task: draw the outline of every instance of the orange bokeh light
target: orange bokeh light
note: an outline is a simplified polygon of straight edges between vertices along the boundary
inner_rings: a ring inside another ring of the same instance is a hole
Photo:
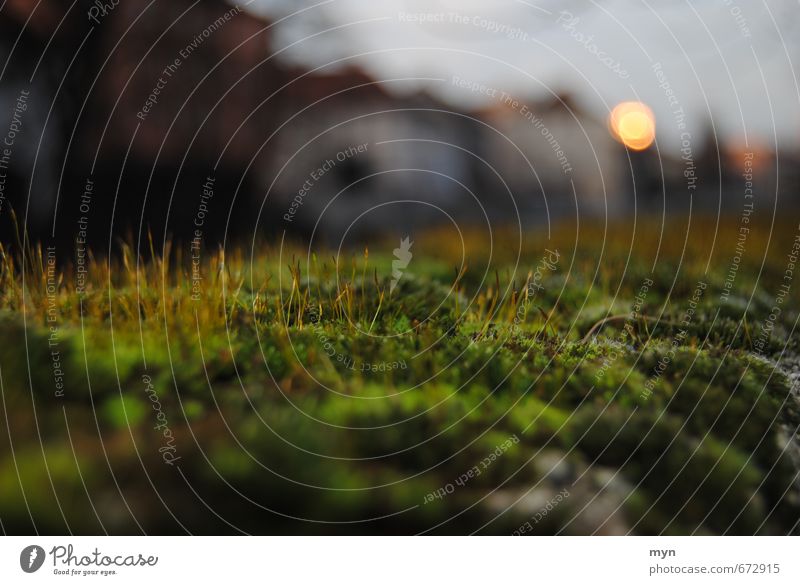
[[[628,148],[639,151],[648,148],[653,142],[655,138],[655,118],[651,109],[643,103],[634,101],[619,103],[612,111],[609,117],[609,127],[613,136]]]

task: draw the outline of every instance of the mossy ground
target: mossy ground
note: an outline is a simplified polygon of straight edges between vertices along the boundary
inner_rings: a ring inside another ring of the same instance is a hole
[[[148,253],[147,262],[125,247],[116,261],[91,260],[85,294],[75,292],[75,268],[48,270],[46,250],[22,257],[4,250],[0,312],[2,402],[0,466],[0,519],[8,532],[60,532],[443,533],[538,533],[797,533],[800,514],[796,456],[800,413],[790,368],[800,354],[795,333],[800,282],[793,283],[776,318],[770,320],[798,226],[754,228],[732,283],[729,278],[738,227],[697,221],[692,225],[560,229],[549,238],[528,238],[521,247],[513,230],[496,234],[491,258],[478,237],[465,250],[435,232],[415,238],[413,260],[391,291],[392,243],[336,258],[318,249],[312,256],[299,246],[261,246],[201,254],[200,285],[192,289],[193,268],[187,252]],[[536,275],[537,265],[555,250],[559,259]],[[62,373],[62,392],[55,387],[54,350]],[[570,494],[554,506],[550,503],[559,492]]]

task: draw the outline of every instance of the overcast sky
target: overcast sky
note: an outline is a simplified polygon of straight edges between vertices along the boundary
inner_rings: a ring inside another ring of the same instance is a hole
[[[454,86],[454,76],[523,98],[540,98],[551,92],[568,92],[596,117],[605,117],[610,107],[622,100],[641,99],[655,111],[660,145],[674,149],[681,134],[675,110],[684,108],[689,128],[696,140],[711,121],[724,138],[748,143],[752,146],[797,145],[800,140],[800,101],[794,64],[800,56],[800,5],[797,0],[610,0],[606,1],[504,0],[332,0],[322,3],[305,0],[252,0],[249,9],[274,19],[308,8],[277,26],[274,50],[297,43],[283,54],[293,61],[315,66],[364,53],[354,59],[377,78],[421,77],[445,80],[403,83],[410,91],[418,84],[457,105],[469,107],[497,99]],[[660,78],[653,67],[661,64]]]

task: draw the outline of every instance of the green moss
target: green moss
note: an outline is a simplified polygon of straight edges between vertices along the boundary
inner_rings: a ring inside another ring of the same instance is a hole
[[[118,429],[133,427],[137,426],[144,418],[148,410],[146,404],[141,400],[137,398],[126,396],[111,396],[104,401],[102,408],[103,417],[107,423]]]
[[[755,343],[771,310],[785,259],[769,256],[758,284],[742,265],[727,302],[718,299],[729,258],[706,264],[702,237],[683,251],[653,241],[631,253],[630,241],[616,230],[571,251],[573,237],[562,240],[562,258],[575,264],[543,275],[542,288],[527,305],[514,305],[531,264],[541,258],[543,245],[526,247],[516,274],[513,247],[499,244],[487,271],[476,269],[486,250],[470,250],[469,269],[452,292],[458,258],[448,257],[440,240],[424,254],[424,237],[419,237],[413,263],[390,296],[391,255],[371,252],[366,270],[359,257],[335,279],[330,259],[322,269],[303,270],[294,295],[284,258],[269,250],[247,267],[234,249],[226,266],[226,305],[217,280],[208,278],[209,302],[190,304],[177,267],[163,283],[160,264],[149,267],[140,292],[121,271],[110,301],[101,281],[83,303],[87,312],[81,327],[73,293],[62,291],[59,345],[65,372],[65,396],[55,396],[47,325],[8,300],[0,308],[0,351],[6,409],[13,414],[11,428],[20,476],[36,520],[62,531],[40,450],[45,449],[56,489],[75,496],[75,532],[98,531],[77,468],[102,501],[118,501],[117,483],[139,510],[161,510],[149,479],[173,509],[198,514],[174,468],[162,462],[143,376],[148,375],[180,450],[180,471],[226,520],[256,532],[416,532],[442,523],[441,532],[511,531],[520,525],[519,517],[488,512],[489,493],[552,489],[556,481],[571,483],[576,473],[557,480],[539,471],[535,459],[548,449],[566,453],[568,469],[586,469],[587,495],[579,489],[535,530],[552,534],[585,505],[596,506],[605,496],[593,475],[619,475],[624,488],[619,510],[636,533],[787,533],[800,516],[790,433],[800,425],[800,407],[781,368],[794,366],[798,352],[797,336],[789,336],[798,308],[796,295],[787,297],[773,331],[758,353]],[[0,458],[0,517],[24,527],[27,513],[12,459]],[[427,494],[453,483],[511,437],[519,439],[477,476],[446,497],[423,506]],[[600,320],[629,313],[645,278],[654,281],[641,306],[642,319]],[[689,324],[680,323],[699,279],[710,283]],[[335,522],[377,517],[383,520],[350,526],[291,521],[287,515]],[[267,512],[232,495],[231,487],[278,513]],[[149,532],[166,520],[144,515],[142,521]],[[774,234],[780,250],[796,227]],[[609,236],[599,271],[597,240]],[[64,410],[71,423],[72,444],[64,436]],[[150,477],[146,477],[131,441],[136,441]],[[137,529],[128,517],[117,519],[123,530]],[[658,225],[636,236],[647,239],[660,230]],[[220,266],[208,264],[204,272],[218,275]],[[102,471],[106,456],[115,475]],[[107,314],[114,307],[113,338]],[[775,359],[787,350],[776,371]],[[582,340],[596,326],[592,340]]]

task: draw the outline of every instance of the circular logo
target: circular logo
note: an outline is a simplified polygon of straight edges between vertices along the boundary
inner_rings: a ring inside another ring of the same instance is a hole
[[[45,552],[43,548],[37,545],[30,545],[23,549],[20,555],[20,565],[22,570],[27,573],[32,573],[41,568],[45,560]]]

